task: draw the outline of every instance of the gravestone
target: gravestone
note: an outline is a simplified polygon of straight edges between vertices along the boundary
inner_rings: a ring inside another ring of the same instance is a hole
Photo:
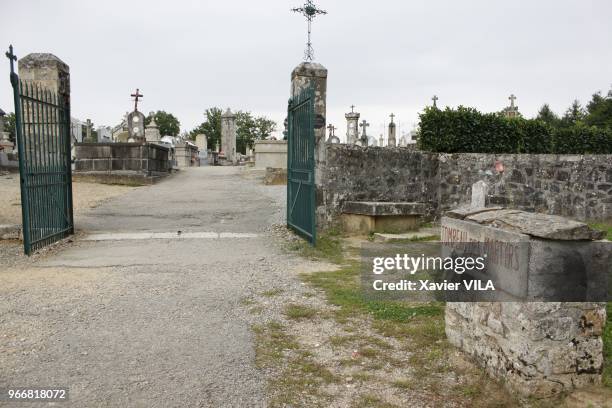
[[[382,133],[379,137],[379,145],[380,147],[384,147],[384,139]]]
[[[576,388],[600,383],[603,366],[602,336],[605,317],[606,281],[609,277],[612,254],[609,244],[595,241],[602,237],[601,232],[592,230],[588,225],[560,217],[507,209],[460,209],[449,212],[442,218],[441,241],[446,252],[442,255],[479,257],[485,256],[486,269],[482,272],[469,272],[470,277],[493,282],[495,289],[487,295],[481,294],[472,302],[447,301],[445,314],[446,332],[449,342],[467,354],[491,376],[500,381],[512,392],[527,397],[544,398],[571,391]],[[481,204],[484,189],[476,188],[475,205]]]
[[[340,140],[335,134],[336,127],[331,124],[329,124],[327,128],[329,129],[329,134],[326,143],[332,143],[336,144],[340,143]]]
[[[391,122],[389,123],[388,130],[388,140],[387,145],[391,147],[396,147],[396,126],[394,122],[393,121],[395,115],[393,113],[389,116],[391,117]]]
[[[488,192],[489,188],[486,182],[480,180],[472,185],[471,194],[471,201],[470,208],[483,208],[487,206]]]
[[[152,143],[159,142],[161,138],[161,134],[155,120],[155,113],[151,111],[149,115],[151,118],[150,124],[146,126],[145,131],[145,141]]]
[[[87,143],[96,143],[97,141],[94,137],[93,139],[92,132],[93,124],[90,119],[87,119],[86,122],[86,136],[84,142]]]
[[[205,134],[198,134],[195,139],[195,143],[198,147],[201,153],[202,152],[207,152],[208,150],[207,142],[207,138]]]
[[[344,114],[347,121],[347,130],[346,135],[348,144],[355,144],[359,137],[358,126],[358,122],[360,117],[360,113],[354,111],[354,105],[351,106],[351,112]]]
[[[369,140],[367,134],[367,128],[371,125],[365,120],[364,119],[360,125],[359,125],[362,129],[362,133],[358,143],[355,143],[359,145],[359,146],[366,147],[368,146],[368,142]]]
[[[6,153],[10,153],[13,151],[14,145],[9,139],[9,133],[4,131],[5,125],[5,115],[6,115],[4,111],[0,109],[0,150]]]
[[[137,88],[135,93],[130,95],[134,98],[135,105],[134,106],[134,111],[128,114],[127,118],[128,134],[128,142],[141,143],[145,143],[145,115],[138,111],[138,104],[139,98],[144,96],[139,92]]]
[[[228,108],[221,118],[221,133],[222,137],[221,144],[221,150],[225,157],[225,160],[230,163],[236,163],[236,116],[232,113],[230,109]]]

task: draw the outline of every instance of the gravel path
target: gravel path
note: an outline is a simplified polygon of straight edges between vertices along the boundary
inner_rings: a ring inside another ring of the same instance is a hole
[[[70,390],[70,403],[61,406],[224,407],[265,407],[265,377],[255,368],[252,332],[248,329],[253,318],[243,304],[244,300],[271,287],[299,288],[295,273],[314,266],[280,251],[278,241],[271,232],[273,224],[284,223],[285,186],[263,186],[255,174],[244,169],[227,167],[204,167],[186,170],[157,185],[135,189],[105,202],[79,219],[77,227],[82,233],[171,232],[226,232],[259,234],[256,238],[185,239],[178,238],[147,240],[86,241],[77,238],[73,244],[60,246],[57,251],[0,271],[0,381],[0,388],[11,386],[67,386]],[[265,309],[260,319],[267,319]]]

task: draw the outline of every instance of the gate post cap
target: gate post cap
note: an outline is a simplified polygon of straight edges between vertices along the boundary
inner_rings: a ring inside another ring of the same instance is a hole
[[[292,79],[299,75],[300,76],[313,77],[317,77],[326,78],[328,71],[324,66],[318,63],[312,62],[303,62],[296,66],[293,71],[291,75]]]

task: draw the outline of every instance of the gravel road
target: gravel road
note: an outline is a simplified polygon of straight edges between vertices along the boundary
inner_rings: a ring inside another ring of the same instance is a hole
[[[255,173],[233,167],[203,167],[184,170],[159,184],[130,190],[105,202],[79,217],[77,229],[81,231],[74,243],[62,246],[52,253],[23,262],[0,272],[0,387],[64,386],[69,388],[70,401],[60,406],[210,407],[265,407],[265,377],[254,367],[254,349],[247,308],[241,306],[244,299],[273,287],[299,287],[295,275],[298,270],[308,266],[299,258],[283,253],[270,227],[284,221],[285,186],[264,186]],[[179,236],[163,239],[124,239],[127,233],[140,232],[174,233],[178,231],[254,234],[258,237],[185,239]],[[101,233],[117,234],[117,240],[87,241],[81,238]]]

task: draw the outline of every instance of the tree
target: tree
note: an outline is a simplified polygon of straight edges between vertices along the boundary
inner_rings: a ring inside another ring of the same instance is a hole
[[[250,112],[236,111],[236,152],[246,153],[246,149],[253,146],[255,140],[260,140],[270,136],[276,127],[276,123],[265,117],[253,117]],[[206,134],[208,146],[213,150],[218,143],[221,148],[221,123],[222,109],[213,106],[205,111],[206,120],[190,132],[190,136],[193,140],[197,134]]]
[[[542,121],[546,123],[551,126],[555,127],[558,125],[559,119],[557,115],[551,110],[550,106],[546,103],[540,108],[540,109],[536,118],[537,119]]]
[[[190,138],[193,140],[197,134],[205,134],[207,139],[207,144],[210,149],[214,150],[216,145],[221,145],[221,123],[222,109],[214,107],[205,110],[205,114],[206,120],[190,132]]]
[[[14,113],[8,113],[4,118],[4,128],[3,130],[9,134],[9,140],[14,143],[16,143],[16,136],[15,134],[16,118]]]
[[[276,123],[273,121],[265,117],[253,117],[250,112],[237,111],[236,115],[237,141],[236,151],[245,154],[247,149],[253,147],[255,140],[262,140],[269,137],[276,127]]]
[[[567,127],[575,125],[584,121],[586,114],[583,108],[577,98],[567,110],[561,120],[561,124],[563,127]]]
[[[603,128],[607,127],[612,128],[612,88],[606,96],[602,96],[600,91],[592,95],[592,100],[587,105],[587,113],[585,121],[588,125]]]
[[[164,111],[158,111],[154,114],[156,123],[162,136],[177,136],[180,131],[180,123],[178,119],[172,114]],[[151,114],[145,120],[145,126],[149,125],[151,121]]]

